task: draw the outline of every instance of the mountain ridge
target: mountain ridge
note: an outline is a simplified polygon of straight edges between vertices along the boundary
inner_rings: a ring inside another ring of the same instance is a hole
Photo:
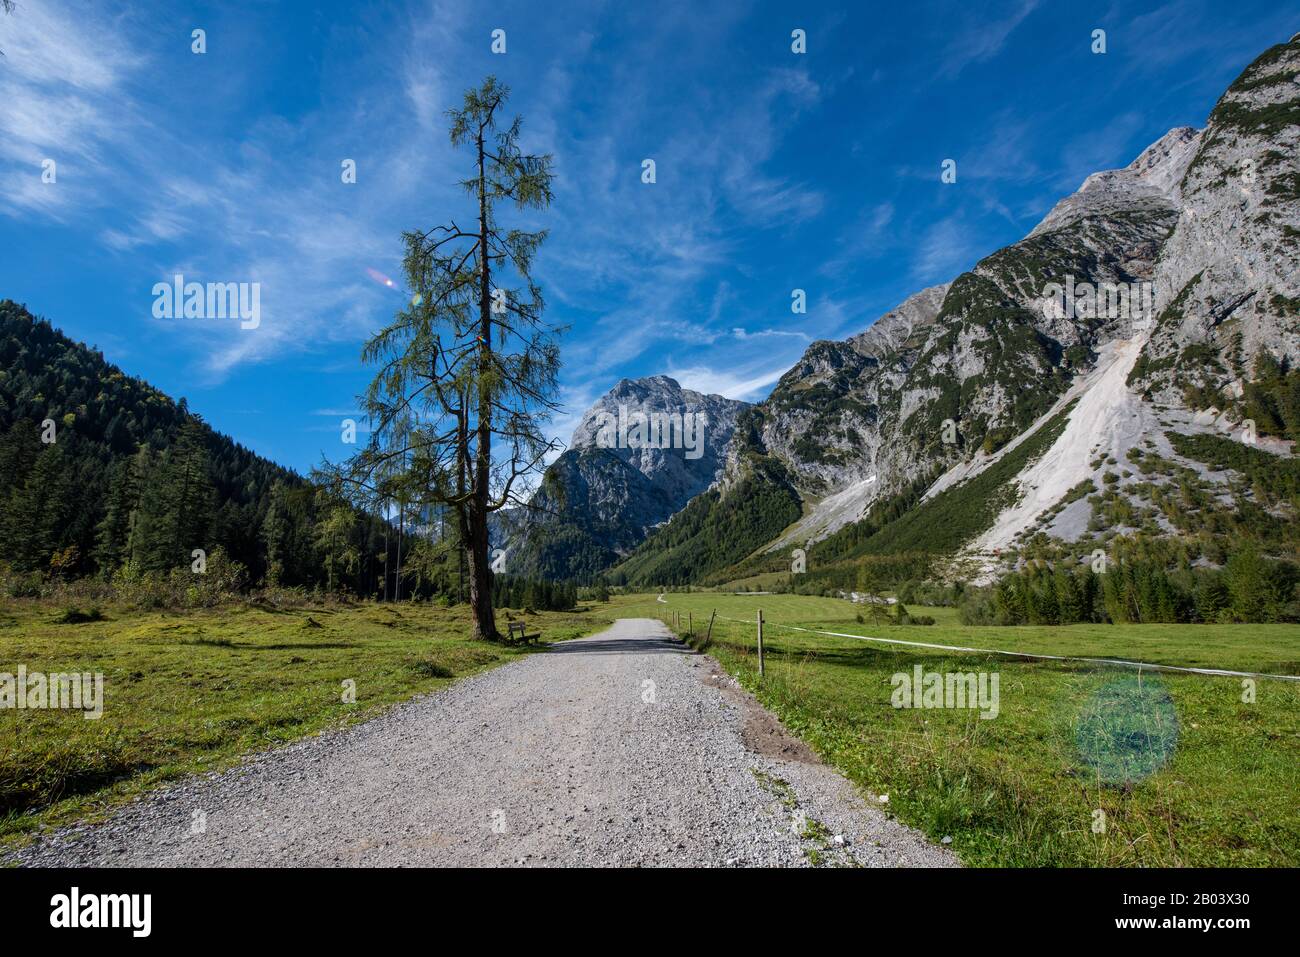
[[[787,568],[793,548],[826,549],[845,560],[845,535],[863,541],[885,528],[876,520],[962,490],[1055,421],[1052,441],[979,502],[969,503],[984,523],[961,547],[926,559],[931,572],[990,581],[1029,553],[1065,558],[1090,544],[1104,553],[1118,539],[1168,537],[1185,561],[1222,552],[1223,534],[1190,526],[1186,515],[1169,517],[1167,470],[1199,495],[1243,509],[1272,499],[1272,491],[1246,492],[1178,449],[1192,449],[1179,436],[1239,439],[1250,409],[1273,409],[1275,422],[1250,440],[1286,457],[1291,439],[1279,438],[1300,346],[1293,315],[1300,314],[1296,265],[1300,43],[1294,40],[1268,50],[1247,67],[1214,107],[1203,130],[1178,126],[1159,137],[1124,168],[1092,173],[1021,240],[990,254],[951,282],[916,292],[849,341],[815,341],[749,416],[751,427],[736,431],[714,507],[724,509],[727,492],[772,477],[772,492],[795,496],[798,514],[776,536],[751,542],[743,561],[698,569],[703,583]],[[676,537],[670,521],[617,570],[634,583],[650,583],[639,570],[655,566],[651,554]],[[1209,504],[1196,512],[1206,529],[1224,521]],[[1248,364],[1265,361],[1272,371],[1256,382]],[[1300,379],[1295,379],[1296,424],[1300,428]],[[1227,230],[1227,244],[1211,241],[1219,226]],[[692,516],[700,530],[711,527],[707,516]]]
[[[573,431],[570,446],[549,466],[528,513],[513,514],[502,523],[497,535],[509,575],[591,580],[635,549],[652,529],[666,521],[715,482],[723,466],[723,451],[729,446],[737,419],[750,403],[686,389],[666,374],[634,379],[623,378],[586,410]]]

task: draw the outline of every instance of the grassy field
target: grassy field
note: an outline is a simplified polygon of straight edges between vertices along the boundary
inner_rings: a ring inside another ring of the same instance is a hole
[[[1026,652],[1132,658],[1159,663],[1300,674],[1300,626],[1159,626],[961,627],[951,609],[910,609],[937,618],[936,626],[870,625],[855,620],[863,608],[841,600],[798,595],[668,594],[621,596],[572,614],[528,615],[549,641],[597,631],[615,617],[680,615],[684,632],[689,612],[701,637],[712,609],[719,613],[709,651],[826,758],[870,794],[887,794],[889,810],[937,839],[949,837],[966,863],[989,865],[1295,865],[1300,855],[1300,685],[1277,681],[1257,681],[1255,703],[1243,703],[1241,679],[1146,673],[1139,688],[1133,671],[887,645],[782,630],[783,624],[880,637]],[[470,642],[464,612],[425,605],[324,605],[279,610],[241,605],[196,613],[107,611],[104,620],[71,623],[58,607],[21,601],[0,606],[0,671],[103,672],[105,713],[97,722],[65,710],[0,710],[0,845],[22,841],[33,829],[97,814],[149,787],[189,773],[228,767],[243,755],[369,715],[410,697],[531,652]],[[996,672],[1000,680],[1000,711],[989,721],[966,709],[894,709],[890,677],[919,663],[928,671]],[[766,676],[757,678],[752,619],[760,606],[765,615]],[[1107,781],[1117,744],[1130,774]],[[356,703],[343,702],[343,681],[355,681]]]
[[[1241,679],[1135,671],[887,645],[783,630],[781,624],[897,639],[1025,652],[1127,658],[1166,664],[1300,675],[1300,627],[1283,625],[1173,626],[961,627],[950,609],[909,608],[937,618],[935,626],[870,625],[855,620],[863,608],[838,599],[786,595],[740,596],[717,593],[667,593],[663,604],[651,596],[619,596],[615,615],[658,617],[678,611],[685,632],[688,612],[701,639],[713,608],[726,620],[715,621],[710,652],[827,760],[871,794],[888,795],[888,809],[937,840],[948,837],[967,864],[1016,866],[1295,866],[1300,854],[1300,683],[1259,679],[1254,703],[1245,703]],[[921,664],[925,671],[999,674],[1000,714],[983,721],[975,710],[893,708],[891,677]],[[765,616],[765,678],[758,679],[753,618],[760,606]]]
[[[426,605],[325,605],[279,610],[241,606],[186,612],[106,611],[105,620],[65,623],[62,609],[29,601],[0,604],[0,672],[101,672],[104,676],[104,712],[100,720],[86,720],[80,711],[0,709],[0,845],[20,841],[33,829],[86,816],[180,775],[228,766],[245,754],[368,716],[387,706],[528,653],[524,649],[470,642],[465,613]],[[527,623],[547,640],[571,638],[606,625],[599,612],[528,614]],[[344,681],[355,681],[355,703],[344,703]]]

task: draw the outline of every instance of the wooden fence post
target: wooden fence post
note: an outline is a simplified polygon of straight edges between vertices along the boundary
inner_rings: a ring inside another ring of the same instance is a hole
[[[706,636],[705,648],[711,643],[711,633],[714,619],[716,615],[716,609],[714,609],[711,614]]]
[[[693,614],[688,610],[688,633],[693,639]]]
[[[758,658],[759,676],[764,677],[763,629],[763,615],[760,608],[757,614],[757,638]]]

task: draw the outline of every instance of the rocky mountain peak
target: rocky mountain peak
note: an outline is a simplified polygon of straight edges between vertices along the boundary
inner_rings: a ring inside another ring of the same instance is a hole
[[[1300,229],[1300,39],[1271,47],[1252,62],[1217,102],[1182,181],[1180,217],[1165,247],[1154,278],[1158,323],[1145,352],[1138,378],[1145,389],[1169,403],[1180,400],[1189,385],[1214,394],[1216,403],[1252,374],[1255,357],[1267,352],[1280,361],[1300,362],[1296,317],[1300,314],[1300,283],[1297,279],[1295,238]]]
[[[1125,170],[1147,183],[1159,189],[1176,201],[1178,193],[1178,186],[1199,145],[1201,132],[1193,127],[1176,127],[1145,149]]]
[[[950,284],[946,283],[926,288],[908,298],[902,303],[879,318],[863,332],[849,338],[848,344],[860,353],[878,359],[897,351],[914,332],[927,326],[937,317]]]
[[[670,417],[669,423],[675,430],[678,420],[693,419],[703,431],[705,445],[716,445],[715,454],[720,455],[733,430],[736,416],[750,404],[715,394],[707,395],[681,386],[679,382],[669,376],[660,374],[636,379],[623,378],[587,410],[573,433],[570,444],[572,448],[603,447],[609,437],[608,425],[615,425],[615,437],[634,431],[637,414],[649,416],[656,414]],[[625,447],[621,440],[610,450],[616,452],[643,452],[684,451],[680,446],[674,448],[674,435],[668,437],[667,448],[641,447],[637,449]],[[660,455],[619,455],[639,469],[638,461],[644,457],[648,463]]]
[[[1089,175],[1077,191],[1059,202],[1029,235],[1035,236],[1064,228],[1089,217],[1133,210],[1170,210],[1176,208],[1181,199],[1180,184],[1195,155],[1201,139],[1201,132],[1191,127],[1179,127],[1171,130],[1141,152],[1133,162],[1121,169],[1102,171]]]
[[[548,484],[533,502],[551,512],[543,518],[506,529],[502,538],[518,572],[556,578],[589,577],[640,544],[652,528],[666,520],[714,483],[722,468],[740,414],[751,404],[687,389],[666,374],[634,379],[623,378],[585,412],[572,437],[570,446],[548,469]]]

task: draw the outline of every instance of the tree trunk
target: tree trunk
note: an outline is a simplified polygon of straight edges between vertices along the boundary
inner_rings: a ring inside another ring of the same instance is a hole
[[[458,580],[457,603],[465,603],[466,527],[465,514],[467,506],[464,504],[468,450],[467,421],[468,395],[462,391],[459,395],[459,403],[457,415],[457,501],[456,512]]]
[[[380,509],[380,515],[383,521],[384,557],[382,564],[383,583],[381,601],[387,602],[388,596],[389,560],[390,556],[389,539],[389,525],[386,511],[387,499],[383,499]]]
[[[473,639],[494,640],[499,637],[495,625],[488,562],[488,539],[486,522],[473,524],[470,530],[471,545],[468,556],[469,572],[469,596],[473,622]]]
[[[485,151],[482,128],[477,138],[479,221],[479,298],[480,320],[475,463],[472,475],[473,481],[468,509],[470,601],[473,619],[473,639],[495,639],[499,637],[495,627],[488,564],[488,504],[491,463],[491,396],[488,381],[491,369],[491,279],[489,263],[489,229],[486,198]]]
[[[401,602],[401,596],[402,547],[404,526],[404,502],[399,496],[399,519],[396,537],[397,552],[396,559],[396,574],[394,588],[395,602]]]

